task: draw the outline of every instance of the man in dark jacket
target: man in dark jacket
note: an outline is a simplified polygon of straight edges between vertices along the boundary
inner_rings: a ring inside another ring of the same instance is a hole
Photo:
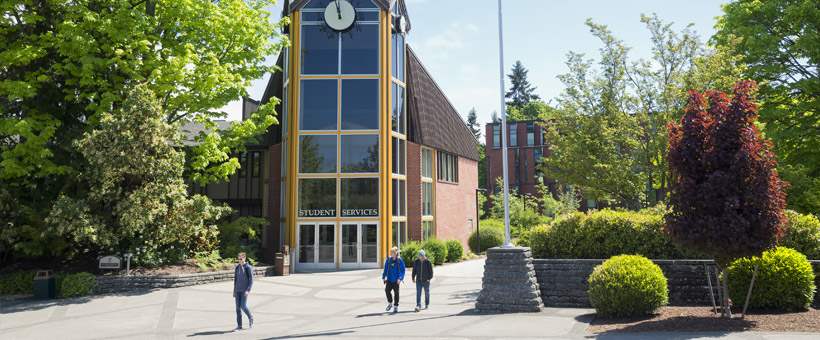
[[[430,295],[429,291],[430,281],[433,276],[433,267],[431,261],[426,256],[424,250],[419,250],[418,257],[414,262],[411,275],[412,280],[416,285],[416,306],[415,311],[419,312],[421,308],[421,291],[424,290],[425,296],[425,304],[424,309],[428,308],[430,300]]]
[[[386,311],[390,311],[392,306],[393,313],[398,313],[399,297],[399,286],[404,279],[405,273],[405,265],[402,259],[398,255],[398,247],[393,247],[390,251],[390,257],[386,260],[382,277],[385,287],[385,291],[388,303]],[[391,291],[393,292],[393,296],[391,296]]]
[[[239,264],[235,267],[235,273],[233,295],[235,297],[237,320],[237,327],[233,330],[242,330],[242,311],[246,314],[249,320],[249,328],[253,327],[254,321],[253,317],[247,305],[247,298],[252,287],[253,283],[253,270],[250,264],[246,262],[246,255],[244,252],[240,252],[237,256]]]

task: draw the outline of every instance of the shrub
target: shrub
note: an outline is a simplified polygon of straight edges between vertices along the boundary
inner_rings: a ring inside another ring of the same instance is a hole
[[[499,229],[503,231],[505,227],[504,222],[503,220],[491,219],[484,219],[486,220],[481,220],[479,224],[481,228],[495,228]]]
[[[197,252],[194,257],[196,261],[197,266],[203,271],[210,271],[219,270],[222,266],[222,260],[219,250],[215,250],[210,252]]]
[[[421,243],[416,241],[411,241],[406,244],[400,247],[400,256],[405,263],[405,266],[412,266],[414,261],[418,256],[418,250],[421,249]]]
[[[790,225],[786,227],[783,237],[780,242],[780,246],[793,249],[801,253],[811,260],[820,260],[820,221],[817,217],[810,215],[803,215],[789,209],[785,213]]]
[[[445,243],[447,250],[446,262],[455,262],[459,261],[462,257],[464,253],[463,246],[459,241],[454,239],[449,239]]]
[[[82,272],[81,273],[66,275],[61,284],[59,298],[65,298],[88,295],[92,293],[97,284],[96,277],[90,273]]]
[[[270,223],[264,218],[245,216],[237,219],[229,223],[222,223],[218,225],[219,235],[218,234],[220,254],[232,258],[236,256],[239,252],[245,252],[249,258],[257,258],[256,248],[261,244],[261,230]],[[250,245],[246,245],[242,235],[245,235]]]
[[[753,308],[776,308],[789,310],[806,308],[812,301],[815,293],[814,275],[810,264],[804,255],[792,249],[784,247],[780,247],[764,252],[761,257],[742,258],[735,261],[728,267],[729,296],[736,303],[745,301],[755,264],[759,264],[758,270],[749,304]]]
[[[447,248],[445,243],[435,238],[430,238],[421,245],[421,249],[424,249],[428,258],[436,265],[440,265],[444,262],[447,257]]]
[[[0,276],[0,293],[4,294],[25,293],[33,293],[34,289],[34,283],[33,279],[37,271],[27,270],[20,270],[7,275]]]
[[[561,216],[555,220],[552,225],[533,228],[530,232],[529,241],[535,258],[606,258],[622,254],[634,254],[659,259],[698,258],[698,256],[682,250],[674,245],[671,239],[664,235],[664,223],[662,215],[657,213],[647,214],[625,211],[614,211],[605,209],[586,213],[577,212]]]
[[[667,281],[660,268],[645,257],[633,255],[620,255],[611,258],[595,268],[589,279],[589,299],[599,316],[606,317],[616,317],[637,316],[650,314],[658,308],[668,303]]]
[[[483,252],[490,248],[499,246],[503,244],[505,237],[502,229],[491,227],[482,227],[480,229],[480,235],[481,247],[480,251],[477,251],[478,244],[477,235],[477,231],[473,231],[468,238],[468,244],[472,252]]]

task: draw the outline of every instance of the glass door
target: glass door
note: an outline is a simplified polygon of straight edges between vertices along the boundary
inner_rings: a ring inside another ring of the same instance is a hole
[[[299,223],[297,236],[298,251],[297,265],[299,269],[335,269],[335,223]]]
[[[340,228],[341,237],[339,254],[340,262],[340,268],[379,268],[378,243],[378,224],[373,222],[348,222],[342,224]]]

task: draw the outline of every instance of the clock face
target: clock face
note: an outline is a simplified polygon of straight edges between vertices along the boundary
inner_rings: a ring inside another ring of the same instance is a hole
[[[346,0],[336,0],[330,2],[326,8],[324,13],[324,17],[327,25],[332,29],[336,31],[342,31],[346,30],[352,26],[355,20],[356,14],[354,7]]]

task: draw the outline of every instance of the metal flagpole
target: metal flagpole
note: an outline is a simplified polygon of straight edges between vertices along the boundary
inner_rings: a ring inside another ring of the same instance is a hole
[[[501,0],[498,0],[498,18],[499,40],[500,79],[501,118],[502,122],[501,132],[502,146],[502,156],[504,203],[505,242],[502,248],[510,248],[515,246],[511,243],[510,234],[509,199],[508,171],[507,144],[506,109],[505,97],[504,76],[503,45],[502,14],[502,7]]]

